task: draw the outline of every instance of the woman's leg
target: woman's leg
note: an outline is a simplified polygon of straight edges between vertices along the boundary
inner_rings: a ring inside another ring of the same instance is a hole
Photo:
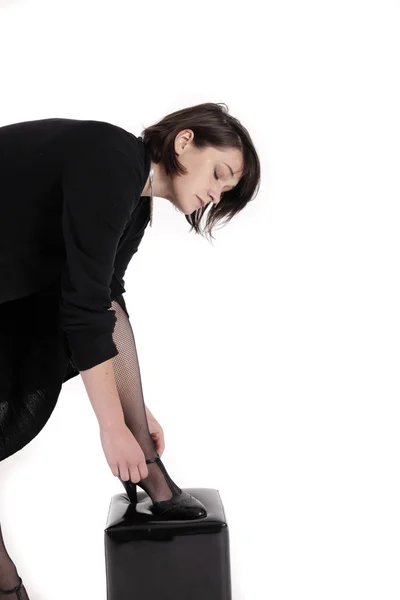
[[[23,584],[21,586],[18,592],[12,594],[2,595],[1,590],[9,590],[18,585],[20,581],[20,577],[15,566],[8,553],[5,546],[2,534],[1,526],[0,524],[0,600],[7,598],[9,600],[30,600]]]
[[[113,338],[119,352],[113,359],[113,364],[117,386],[126,424],[132,432],[139,444],[147,460],[157,456],[154,442],[149,432],[144,403],[139,366],[134,336],[128,315],[115,299],[112,303],[112,308],[116,313],[116,323]],[[140,482],[154,501],[160,501],[169,500],[172,496],[171,486],[175,493],[180,493],[180,489],[169,477],[169,486],[161,470],[156,463],[149,463],[147,466],[149,475]]]

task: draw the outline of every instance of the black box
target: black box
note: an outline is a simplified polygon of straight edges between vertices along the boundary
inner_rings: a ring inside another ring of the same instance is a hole
[[[231,600],[231,584],[228,528],[220,496],[217,490],[205,488],[181,488],[204,504],[207,511],[207,517],[188,520],[170,520],[153,515],[149,508],[152,503],[148,495],[138,487],[137,491],[138,501],[136,507],[131,504],[126,493],[118,494],[112,497],[105,531],[105,553],[107,588],[107,600]]]

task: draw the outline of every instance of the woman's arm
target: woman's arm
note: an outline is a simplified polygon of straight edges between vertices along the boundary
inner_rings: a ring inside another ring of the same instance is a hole
[[[109,430],[117,428],[125,424],[124,416],[117,388],[113,365],[113,357],[89,369],[80,372],[83,381],[90,400],[98,421],[100,430]]]

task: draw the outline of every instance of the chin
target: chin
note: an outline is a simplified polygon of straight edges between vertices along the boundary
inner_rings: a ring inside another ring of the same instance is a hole
[[[181,202],[177,201],[174,199],[172,202],[177,210],[186,215],[189,215],[195,212],[196,209],[188,209],[185,205],[184,203],[179,203]]]

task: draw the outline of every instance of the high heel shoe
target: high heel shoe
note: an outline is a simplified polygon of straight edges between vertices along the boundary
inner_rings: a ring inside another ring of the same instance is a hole
[[[16,595],[16,599],[19,600],[23,600],[22,597],[21,592],[20,590],[23,584],[21,577],[19,577],[19,581],[18,585],[11,589],[7,590],[1,590],[0,588],[0,595],[9,595],[15,593]]]
[[[154,458],[147,460],[145,464],[156,463],[162,472],[172,493],[172,497],[167,500],[153,502],[151,509],[154,514],[173,519],[192,519],[203,518],[208,515],[205,506],[198,500],[191,495],[177,487],[169,476],[158,454]],[[119,478],[125,489],[132,504],[137,504],[137,485],[140,487],[151,497],[150,493],[142,482],[134,483],[130,480],[124,481]]]

